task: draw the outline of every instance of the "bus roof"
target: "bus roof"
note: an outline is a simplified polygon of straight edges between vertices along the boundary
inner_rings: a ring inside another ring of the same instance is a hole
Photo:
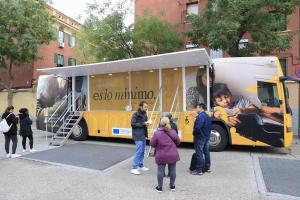
[[[135,58],[120,60],[98,63],[89,64],[73,66],[59,67],[38,69],[37,70],[44,73],[51,74],[62,77],[83,76],[101,74],[118,73],[122,72],[139,71],[154,69],[172,68],[179,67],[177,68],[188,66],[196,66],[211,65],[212,61],[204,48],[200,49],[196,49],[185,51],[176,52]]]

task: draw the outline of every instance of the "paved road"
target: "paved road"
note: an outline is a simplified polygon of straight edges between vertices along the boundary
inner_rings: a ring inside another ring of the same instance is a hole
[[[153,190],[156,185],[156,166],[152,157],[145,160],[146,165],[151,170],[139,176],[135,176],[129,173],[131,162],[131,158],[126,160],[103,172],[53,165],[26,160],[18,158],[14,159],[6,159],[3,148],[0,148],[0,200],[51,200],[55,199],[58,200],[117,199],[143,200],[154,199],[193,199],[197,200],[214,199],[219,199],[254,200],[259,199],[263,200],[274,199],[289,199],[285,196],[278,196],[261,194],[256,180],[255,165],[253,161],[255,157],[275,157],[295,159],[295,156],[288,154],[284,150],[268,148],[255,148],[235,147],[223,152],[212,153],[212,173],[201,176],[193,176],[188,173],[188,168],[193,150],[189,148],[180,148],[180,152],[181,160],[177,166],[176,192],[169,192],[167,185],[168,179],[165,179],[164,192],[160,194]],[[46,144],[42,133],[35,131],[35,148],[42,150],[49,148]],[[109,142],[97,141],[89,141],[86,143],[101,144],[109,144]],[[0,137],[0,144],[2,145],[4,141],[3,137]],[[122,146],[129,146],[132,144],[116,144]]]

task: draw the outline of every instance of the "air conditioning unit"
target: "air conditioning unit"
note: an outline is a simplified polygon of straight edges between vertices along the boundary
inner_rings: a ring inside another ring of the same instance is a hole
[[[64,42],[59,42],[59,46],[60,48],[64,48]]]

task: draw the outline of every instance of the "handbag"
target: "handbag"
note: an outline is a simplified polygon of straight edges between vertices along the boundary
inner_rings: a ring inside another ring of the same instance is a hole
[[[13,113],[10,113],[6,118],[2,119],[2,121],[0,123],[0,132],[5,133],[9,131],[12,125],[12,124],[9,126],[6,119]]]

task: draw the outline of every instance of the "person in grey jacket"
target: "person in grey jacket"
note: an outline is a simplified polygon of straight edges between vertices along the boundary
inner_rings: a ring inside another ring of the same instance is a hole
[[[146,138],[148,133],[147,131],[147,127],[151,124],[151,120],[148,121],[147,112],[148,109],[148,105],[146,101],[141,101],[139,105],[139,109],[134,113],[131,120],[132,132],[132,137],[135,143],[136,147],[136,149],[132,165],[131,173],[136,175],[140,175],[140,171],[148,171],[149,169],[145,167],[143,163],[145,150],[146,142]]]

